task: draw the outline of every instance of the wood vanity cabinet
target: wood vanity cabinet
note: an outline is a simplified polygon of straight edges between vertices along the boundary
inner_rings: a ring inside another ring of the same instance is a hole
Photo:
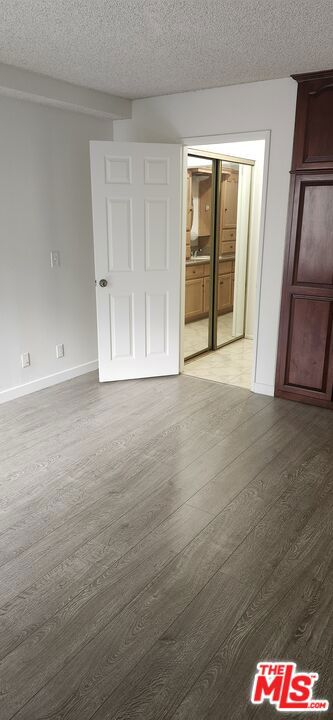
[[[198,263],[194,265],[187,265],[186,270],[185,295],[185,323],[203,318],[208,316],[210,307],[210,263]],[[218,288],[218,313],[222,314],[232,311],[233,305],[234,260],[221,260],[219,263]]]
[[[275,394],[287,398],[333,408],[333,177],[333,71],[294,76],[298,84],[294,145],[290,187],[289,210],[281,307]]]
[[[191,279],[186,281],[185,294],[185,307],[186,309],[185,322],[189,322],[195,319],[198,319],[203,316],[204,310],[204,281],[203,277]]]
[[[185,322],[190,322],[205,317],[208,313],[209,310],[205,310],[205,302],[207,302],[207,298],[205,295],[205,286],[207,295],[207,282],[205,285],[205,281],[209,281],[210,265],[209,263],[199,263],[188,265],[186,267],[185,298]]]

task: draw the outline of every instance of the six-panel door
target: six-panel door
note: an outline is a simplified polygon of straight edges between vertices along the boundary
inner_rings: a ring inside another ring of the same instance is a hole
[[[179,145],[105,142],[91,142],[91,167],[98,337],[99,361],[100,381],[179,373],[181,245],[181,189],[182,151]],[[100,278],[108,282],[104,288],[99,285]]]

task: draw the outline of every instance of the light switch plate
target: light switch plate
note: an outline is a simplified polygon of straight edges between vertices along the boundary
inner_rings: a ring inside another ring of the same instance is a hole
[[[21,362],[22,368],[25,368],[30,366],[30,356],[29,352],[27,352],[21,354]]]
[[[56,358],[59,359],[63,357],[64,357],[64,345],[62,344],[57,344],[56,347]]]
[[[52,251],[51,251],[50,255],[51,267],[54,268],[59,267],[60,265],[60,252],[56,250]]]

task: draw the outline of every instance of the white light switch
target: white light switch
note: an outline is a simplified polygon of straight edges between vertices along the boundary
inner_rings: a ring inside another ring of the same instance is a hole
[[[56,358],[59,359],[63,357],[64,357],[64,346],[63,344],[60,344],[56,345]]]
[[[52,251],[51,251],[50,255],[51,265],[52,268],[55,268],[60,266],[60,252],[56,250]]]
[[[27,352],[21,354],[21,362],[22,368],[25,368],[30,366],[30,356],[29,352]]]

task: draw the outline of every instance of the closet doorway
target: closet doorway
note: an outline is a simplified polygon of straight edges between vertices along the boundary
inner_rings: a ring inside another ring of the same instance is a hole
[[[225,382],[228,368],[235,369],[235,359],[238,355],[241,373],[247,372],[250,379],[252,364],[252,343],[245,339],[245,326],[248,265],[248,254],[252,169],[255,163],[250,159],[224,155],[195,148],[188,148],[187,168],[186,261],[185,273],[184,372],[201,376],[208,375],[210,379],[218,379]],[[238,341],[237,349],[230,346]],[[242,345],[238,342],[244,338]]]

